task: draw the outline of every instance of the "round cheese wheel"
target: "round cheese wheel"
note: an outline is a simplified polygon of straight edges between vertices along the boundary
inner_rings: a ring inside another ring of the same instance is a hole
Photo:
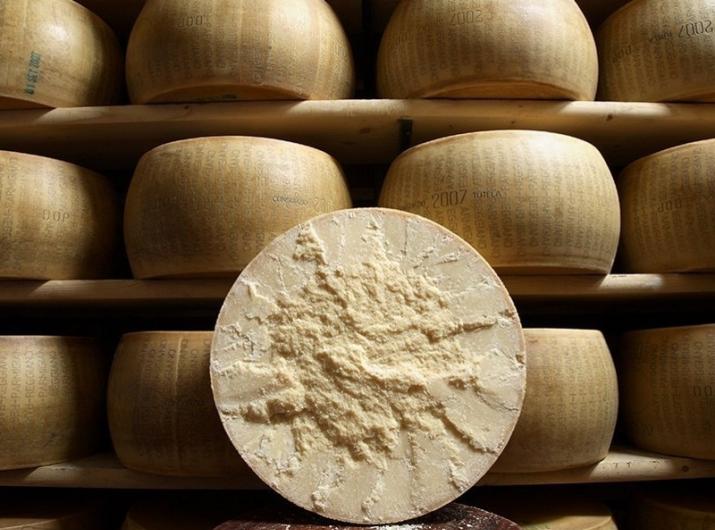
[[[73,0],[13,0],[0,2],[0,110],[42,107],[69,107],[113,104],[120,94],[122,58],[118,43],[112,31],[101,19]]]
[[[124,335],[119,345],[110,374],[108,394],[108,418],[113,444],[118,458],[125,467],[142,472],[179,476],[221,476],[248,471],[223,430],[212,399],[209,376],[209,360],[212,332],[145,332]]]
[[[273,139],[242,137],[217,137],[186,140],[163,145],[147,153],[139,162],[129,189],[125,211],[125,241],[132,269],[136,278],[210,276],[235,276],[267,243],[286,230],[316,215],[351,207],[351,198],[342,172],[336,161],[325,153],[309,147]]]
[[[703,459],[715,459],[715,324],[698,326],[656,329],[637,331],[626,334],[622,344],[621,368],[619,372],[621,380],[624,426],[631,440],[636,446],[654,452]]]
[[[0,336],[0,450],[0,470],[28,468],[62,462],[91,454],[100,443],[104,427],[105,394],[108,361],[94,340],[86,338],[23,336]]]
[[[622,239],[622,260],[625,268],[631,272],[650,273],[689,272],[715,272],[715,150],[715,140],[706,140],[669,149],[639,160],[627,167],[619,177],[619,189],[621,197],[623,230]]]
[[[56,280],[67,279],[85,279],[109,276],[113,270],[119,236],[119,208],[115,191],[105,177],[70,163],[32,155],[0,151],[0,259],[0,278]]]
[[[337,17],[325,0],[261,0],[260,5],[253,0],[204,0],[198,4],[192,0],[153,0],[145,5],[131,33],[127,53],[127,79],[131,100],[136,103],[181,102],[224,100],[344,99],[351,96],[354,83],[353,62],[349,43]]]
[[[464,0],[457,2],[426,0],[403,0],[396,8],[385,31],[379,51],[377,71],[378,90],[382,97],[391,98],[494,98],[594,100],[598,78],[597,50],[591,30],[583,14],[573,0]]]
[[[641,495],[637,498],[632,514],[633,528],[653,530],[715,530],[715,489],[710,485],[702,484],[697,487],[693,487],[685,489],[681,488],[649,492]]]
[[[48,494],[32,490],[25,493],[16,493],[11,490],[2,491],[2,499],[0,499],[0,530],[101,530],[106,528],[106,519],[103,515],[100,504],[92,502],[86,503],[80,502],[76,496],[68,496],[56,491]]]
[[[248,265],[231,290],[221,310],[212,347],[211,375],[214,397],[226,430],[246,462],[266,483],[295,504],[329,518],[360,524],[393,523],[423,515],[455,500],[487,472],[507,443],[521,410],[525,385],[524,346],[520,323],[514,305],[498,277],[481,256],[456,235],[424,218],[392,210],[367,208],[330,213],[293,228],[272,242]]]
[[[380,206],[405,210],[425,216],[443,225],[461,236],[476,248],[499,273],[537,274],[560,273],[609,273],[614,261],[619,239],[620,219],[618,193],[608,166],[595,147],[579,139],[552,133],[514,130],[471,133],[444,138],[416,146],[399,156],[389,169],[379,201]]]
[[[618,384],[614,364],[603,334],[599,331],[562,329],[524,329],[528,359],[527,388],[523,410],[509,443],[492,470],[503,473],[544,472],[566,469],[595,464],[607,456],[614,433],[618,412]]]
[[[715,18],[713,14],[715,0],[633,0],[608,18],[598,31],[598,39],[601,69],[600,98],[611,101],[695,101],[710,102],[715,101]]]

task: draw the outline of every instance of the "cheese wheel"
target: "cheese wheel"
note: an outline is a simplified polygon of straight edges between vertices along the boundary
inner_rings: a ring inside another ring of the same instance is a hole
[[[192,0],[150,0],[140,14],[132,31],[128,46],[126,71],[130,98],[135,103],[184,102],[222,100],[344,99],[351,96],[354,83],[353,62],[349,43],[337,17],[325,0],[260,0],[204,0],[198,4]]]
[[[52,495],[39,492],[35,490],[21,494],[9,490],[3,491],[0,503],[0,530],[105,530],[106,522],[102,516],[101,505],[93,502],[85,503],[78,501],[77,497],[65,495],[55,491]]]
[[[313,148],[273,139],[242,137],[216,137],[186,140],[163,145],[147,153],[139,162],[129,189],[125,211],[125,241],[132,269],[136,278],[219,276],[233,277],[272,239],[291,227],[316,215],[352,206],[350,196],[341,168],[332,157]]]
[[[621,381],[624,425],[629,437],[636,446],[654,452],[703,459],[715,459],[715,324],[698,326],[656,329],[637,331],[626,334],[623,341],[620,375]]]
[[[110,275],[114,268],[119,232],[119,209],[115,192],[105,177],[70,163],[32,155],[4,151],[0,151],[0,255],[0,278],[37,279],[49,280],[98,278]]]
[[[383,98],[492,98],[594,100],[598,78],[597,50],[589,25],[573,0],[464,0],[457,2],[426,0],[403,0],[396,8],[385,31],[379,50],[377,72],[378,90]]]
[[[471,133],[435,140],[410,149],[395,160],[389,170],[379,201],[380,206],[410,211],[434,220],[458,234],[475,247],[499,273],[535,274],[564,273],[609,273],[614,261],[619,239],[620,219],[618,195],[608,166],[596,148],[582,140],[552,133],[514,130]]]
[[[222,427],[212,399],[209,376],[209,360],[212,332],[146,332],[125,334],[119,344],[110,375],[108,397],[108,418],[113,444],[118,457],[124,466],[134,470],[156,474],[180,476],[219,476],[247,472],[246,467],[230,443]]]
[[[650,492],[639,496],[636,500],[632,515],[633,528],[652,530],[715,530],[715,490],[711,485],[701,484],[697,488],[693,487],[685,489],[680,488]]]
[[[710,102],[715,101],[715,18],[713,14],[715,0],[633,0],[615,13],[600,27],[598,38],[601,69],[600,98],[611,101],[693,101]]]
[[[527,388],[523,410],[509,444],[492,470],[503,473],[548,472],[595,464],[607,456],[614,433],[618,412],[618,387],[615,367],[605,339],[600,331],[561,329],[524,329],[528,359]]]
[[[68,107],[112,104],[118,98],[121,88],[121,54],[117,40],[110,28],[98,17],[76,2],[69,0],[7,0],[0,3],[0,109],[23,109],[41,107]]]
[[[715,272],[715,140],[706,140],[669,149],[636,161],[624,170],[619,179],[619,189],[621,197],[623,226],[622,247],[622,262],[629,272],[652,273],[685,272]]]
[[[463,240],[429,220],[394,210],[364,208],[326,214],[294,228],[277,238],[248,265],[229,293],[218,318],[211,356],[211,377],[215,401],[227,432],[248,465],[272,488],[297,505],[333,519],[360,524],[393,523],[420,516],[449,503],[476,483],[490,468],[508,441],[521,409],[525,384],[523,338],[518,316],[509,295],[488,263]]]
[[[104,428],[104,399],[108,362],[95,341],[87,338],[24,336],[0,336],[0,439],[0,470],[28,468],[62,462],[91,454],[99,446]]]

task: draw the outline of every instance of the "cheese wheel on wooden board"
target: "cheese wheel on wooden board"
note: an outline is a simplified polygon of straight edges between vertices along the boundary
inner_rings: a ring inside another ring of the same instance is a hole
[[[108,105],[116,101],[121,92],[122,72],[122,60],[118,42],[112,31],[101,19],[73,0],[7,0],[0,3],[0,109],[22,109],[42,107],[66,107]]]
[[[630,439],[637,447],[658,453],[705,459],[715,459],[715,324],[698,326],[656,329],[631,332],[623,337],[619,374],[621,382],[623,423]]]
[[[439,225],[418,216],[393,210],[364,208],[326,214],[291,229],[273,241],[245,269],[229,293],[218,318],[211,356],[211,377],[215,401],[227,432],[246,462],[266,484],[297,505],[331,519],[361,524],[394,523],[426,514],[454,500],[477,482],[490,468],[507,443],[521,410],[525,384],[524,342],[518,315],[504,286],[487,262],[467,243]]]
[[[55,280],[100,278],[110,275],[114,268],[119,236],[119,208],[116,193],[105,177],[70,163],[38,156],[4,151],[0,151],[0,257],[0,278]]]
[[[222,427],[212,399],[209,375],[209,360],[212,337],[212,332],[146,332],[125,334],[119,344],[110,375],[108,395],[108,418],[113,444],[119,460],[127,468],[148,473],[178,476],[220,476],[248,472],[246,467],[229,441]]]
[[[583,14],[573,0],[463,0],[456,2],[425,0],[403,0],[396,8],[385,31],[379,51],[377,70],[378,92],[384,98],[469,98],[594,100],[598,79],[597,51],[591,30]]]
[[[379,200],[379,206],[409,211],[430,218],[455,232],[476,248],[500,274],[541,274],[590,273],[607,274],[611,270],[617,249],[620,229],[620,216],[617,190],[608,166],[596,148],[582,140],[553,133],[514,130],[471,133],[444,138],[416,146],[399,156],[390,167]]]
[[[618,180],[622,209],[622,242],[621,253],[624,266],[629,272],[642,273],[699,272],[715,272],[715,139],[686,144],[660,152],[634,162],[623,171]]]
[[[136,21],[128,43],[126,73],[131,100],[136,103],[182,102],[232,100],[346,99],[352,95],[354,84],[354,67],[349,43],[336,15],[324,0],[238,0],[204,0],[199,3],[189,0],[152,0],[147,3]]]
[[[659,530],[715,530],[715,487],[701,482],[697,487],[664,489],[639,495],[634,504],[632,511],[632,528],[636,529]]]
[[[650,102],[673,101],[689,101],[712,102],[715,98],[715,0],[633,0],[608,18],[598,31],[598,45],[601,69],[599,98],[608,101],[639,101]]]
[[[351,207],[351,200],[344,176],[337,162],[326,153],[309,147],[273,139],[244,137],[215,137],[178,141],[158,147],[143,156],[138,165],[129,189],[125,211],[125,236],[127,251],[136,278],[235,276],[272,239],[297,224],[322,213]]]
[[[21,494],[8,490],[3,492],[0,501],[0,530],[106,530],[107,524],[102,509],[102,505],[95,502],[80,502],[76,496],[69,496],[56,491],[51,494],[29,489]]]
[[[94,340],[89,338],[36,336],[0,336],[0,440],[0,470],[19,469],[64,462],[76,458],[86,456],[97,450],[105,429],[104,419],[108,358]]]
[[[524,329],[528,359],[527,388],[523,410],[509,444],[491,471],[501,473],[521,473],[554,471],[590,465],[603,460],[608,454],[615,429],[618,413],[618,386],[616,372],[611,354],[602,332],[593,330],[553,329]]]

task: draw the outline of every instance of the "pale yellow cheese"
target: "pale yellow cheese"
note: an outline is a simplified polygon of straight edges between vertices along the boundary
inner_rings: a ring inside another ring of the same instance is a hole
[[[631,519],[634,528],[652,530],[715,530],[715,490],[711,485],[699,484],[698,486],[687,488],[678,488],[674,487],[644,494],[639,496],[633,506]]]
[[[343,174],[337,162],[326,153],[309,147],[273,139],[244,137],[216,137],[186,140],[163,145],[144,155],[137,166],[128,193],[125,211],[125,241],[132,269],[136,278],[235,276],[271,240],[286,230],[316,215],[350,207],[351,200]]]
[[[98,449],[104,430],[104,397],[109,359],[93,339],[84,338],[25,336],[0,336],[0,442],[0,470],[27,468],[62,462],[91,454]]]
[[[154,0],[146,5],[133,28],[127,51],[127,81],[131,100],[136,103],[180,102],[222,100],[289,99],[345,99],[352,94],[354,82],[353,62],[348,40],[334,12],[324,0],[262,0],[258,3],[254,0]]]
[[[292,229],[270,243],[244,271],[231,290],[219,316],[211,354],[211,374],[214,397],[226,430],[246,462],[268,485],[299,506],[337,520],[366,524],[398,522],[428,513],[459,497],[487,472],[505,446],[521,410],[525,385],[524,344],[516,309],[501,282],[483,258],[461,239],[428,219],[394,210],[360,209],[329,213]]]
[[[449,137],[419,145],[405,152],[394,161],[387,175],[379,200],[379,206],[404,210],[430,218],[458,234],[475,247],[499,273],[537,274],[560,273],[609,273],[614,262],[620,233],[620,216],[617,190],[607,164],[595,147],[579,139],[552,133],[516,130],[479,132]]]
[[[629,272],[651,273],[715,271],[715,140],[707,140],[675,147],[638,160],[626,168],[618,179],[622,208],[623,235],[622,244],[622,256],[624,265]]]
[[[509,444],[493,468],[495,472],[507,473],[555,471],[595,464],[607,456],[614,433],[618,412],[618,388],[616,372],[608,346],[602,332],[593,330],[553,329],[524,329],[528,359],[527,388],[523,410]]]
[[[629,438],[637,447],[659,453],[706,459],[715,459],[715,324],[689,327],[667,328],[637,331],[626,334],[622,342],[619,375],[621,382],[623,423]]]
[[[212,332],[145,332],[124,335],[120,343],[113,363],[109,382],[108,399],[109,424],[114,447],[120,461],[128,468],[149,473],[180,476],[218,476],[245,473],[247,469],[228,439],[222,427],[212,399],[209,376],[209,360]]]

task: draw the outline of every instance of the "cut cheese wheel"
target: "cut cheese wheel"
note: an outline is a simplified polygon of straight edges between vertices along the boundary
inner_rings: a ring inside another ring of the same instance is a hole
[[[110,28],[98,17],[76,2],[69,0],[14,0],[0,2],[0,109],[19,109],[41,107],[64,107],[106,105],[115,102],[120,93],[122,60],[118,43]]]
[[[715,530],[715,489],[711,485],[701,484],[697,487],[683,488],[672,488],[647,493],[639,496],[632,512],[632,528],[652,530]]]
[[[164,277],[235,276],[267,243],[286,230],[316,215],[351,207],[351,198],[342,172],[336,161],[325,153],[309,147],[273,139],[242,137],[217,137],[186,140],[163,145],[147,153],[139,162],[129,189],[125,212],[125,240],[132,269],[136,278]]]
[[[706,140],[668,149],[637,161],[626,168],[619,178],[619,189],[621,196],[623,227],[622,254],[624,266],[631,272],[651,273],[715,271],[715,140]]]
[[[551,133],[532,131],[489,131],[452,136],[419,145],[402,154],[390,167],[379,201],[380,206],[405,210],[425,216],[443,225],[461,236],[476,248],[498,272],[524,274],[569,273],[609,273],[614,262],[620,231],[620,217],[617,191],[608,166],[595,147],[579,139]]]
[[[19,469],[62,462],[90,454],[98,448],[104,428],[105,395],[108,361],[94,340],[88,338],[0,336],[0,439],[0,470]]]
[[[75,496],[65,495],[56,491],[51,494],[30,490],[26,493],[21,494],[10,491],[3,491],[0,501],[0,530],[104,530],[107,526],[100,504],[93,502],[80,502]]]
[[[618,387],[615,367],[605,339],[600,331],[556,329],[525,329],[524,333],[528,358],[527,387],[523,410],[509,444],[492,470],[504,473],[553,471],[595,464],[607,456],[615,429],[618,412]]]
[[[713,14],[715,0],[633,0],[615,13],[601,26],[598,37],[601,71],[600,98],[611,101],[715,101],[715,18]]]
[[[641,448],[659,453],[706,459],[715,459],[715,324],[699,326],[643,330],[626,334],[622,344],[621,368],[619,372],[621,379],[624,425],[632,442]]]
[[[153,0],[146,5],[133,28],[127,51],[127,79],[131,100],[136,103],[180,102],[224,100],[301,99],[343,99],[351,96],[354,83],[353,63],[349,43],[337,17],[325,0],[263,0],[258,4],[253,0],[204,0],[200,3],[190,0]]]
[[[108,397],[109,424],[115,450],[124,467],[148,473],[181,476],[218,476],[248,472],[246,468],[224,432],[212,399],[209,376],[209,360],[212,332],[144,332],[124,335],[119,345],[110,375]]]
[[[385,31],[378,55],[378,90],[382,97],[391,98],[438,97],[449,98],[496,98],[593,100],[597,90],[598,68],[596,45],[587,21],[573,0],[464,0],[457,2],[426,0],[403,0],[397,7]]]
[[[246,461],[266,483],[295,504],[330,518],[360,524],[397,522],[423,515],[454,500],[486,473],[506,445],[521,410],[525,385],[524,346],[520,323],[509,294],[485,260],[460,238],[427,219],[389,209],[356,209],[327,214],[294,228],[273,241],[244,271],[230,291],[219,317],[211,353],[211,375],[215,401],[229,436]]]
[[[0,266],[0,278],[39,279],[51,280],[96,278],[110,275],[114,267],[119,233],[119,211],[117,197],[108,180],[102,176],[73,164],[48,158],[11,152],[0,151]]]

